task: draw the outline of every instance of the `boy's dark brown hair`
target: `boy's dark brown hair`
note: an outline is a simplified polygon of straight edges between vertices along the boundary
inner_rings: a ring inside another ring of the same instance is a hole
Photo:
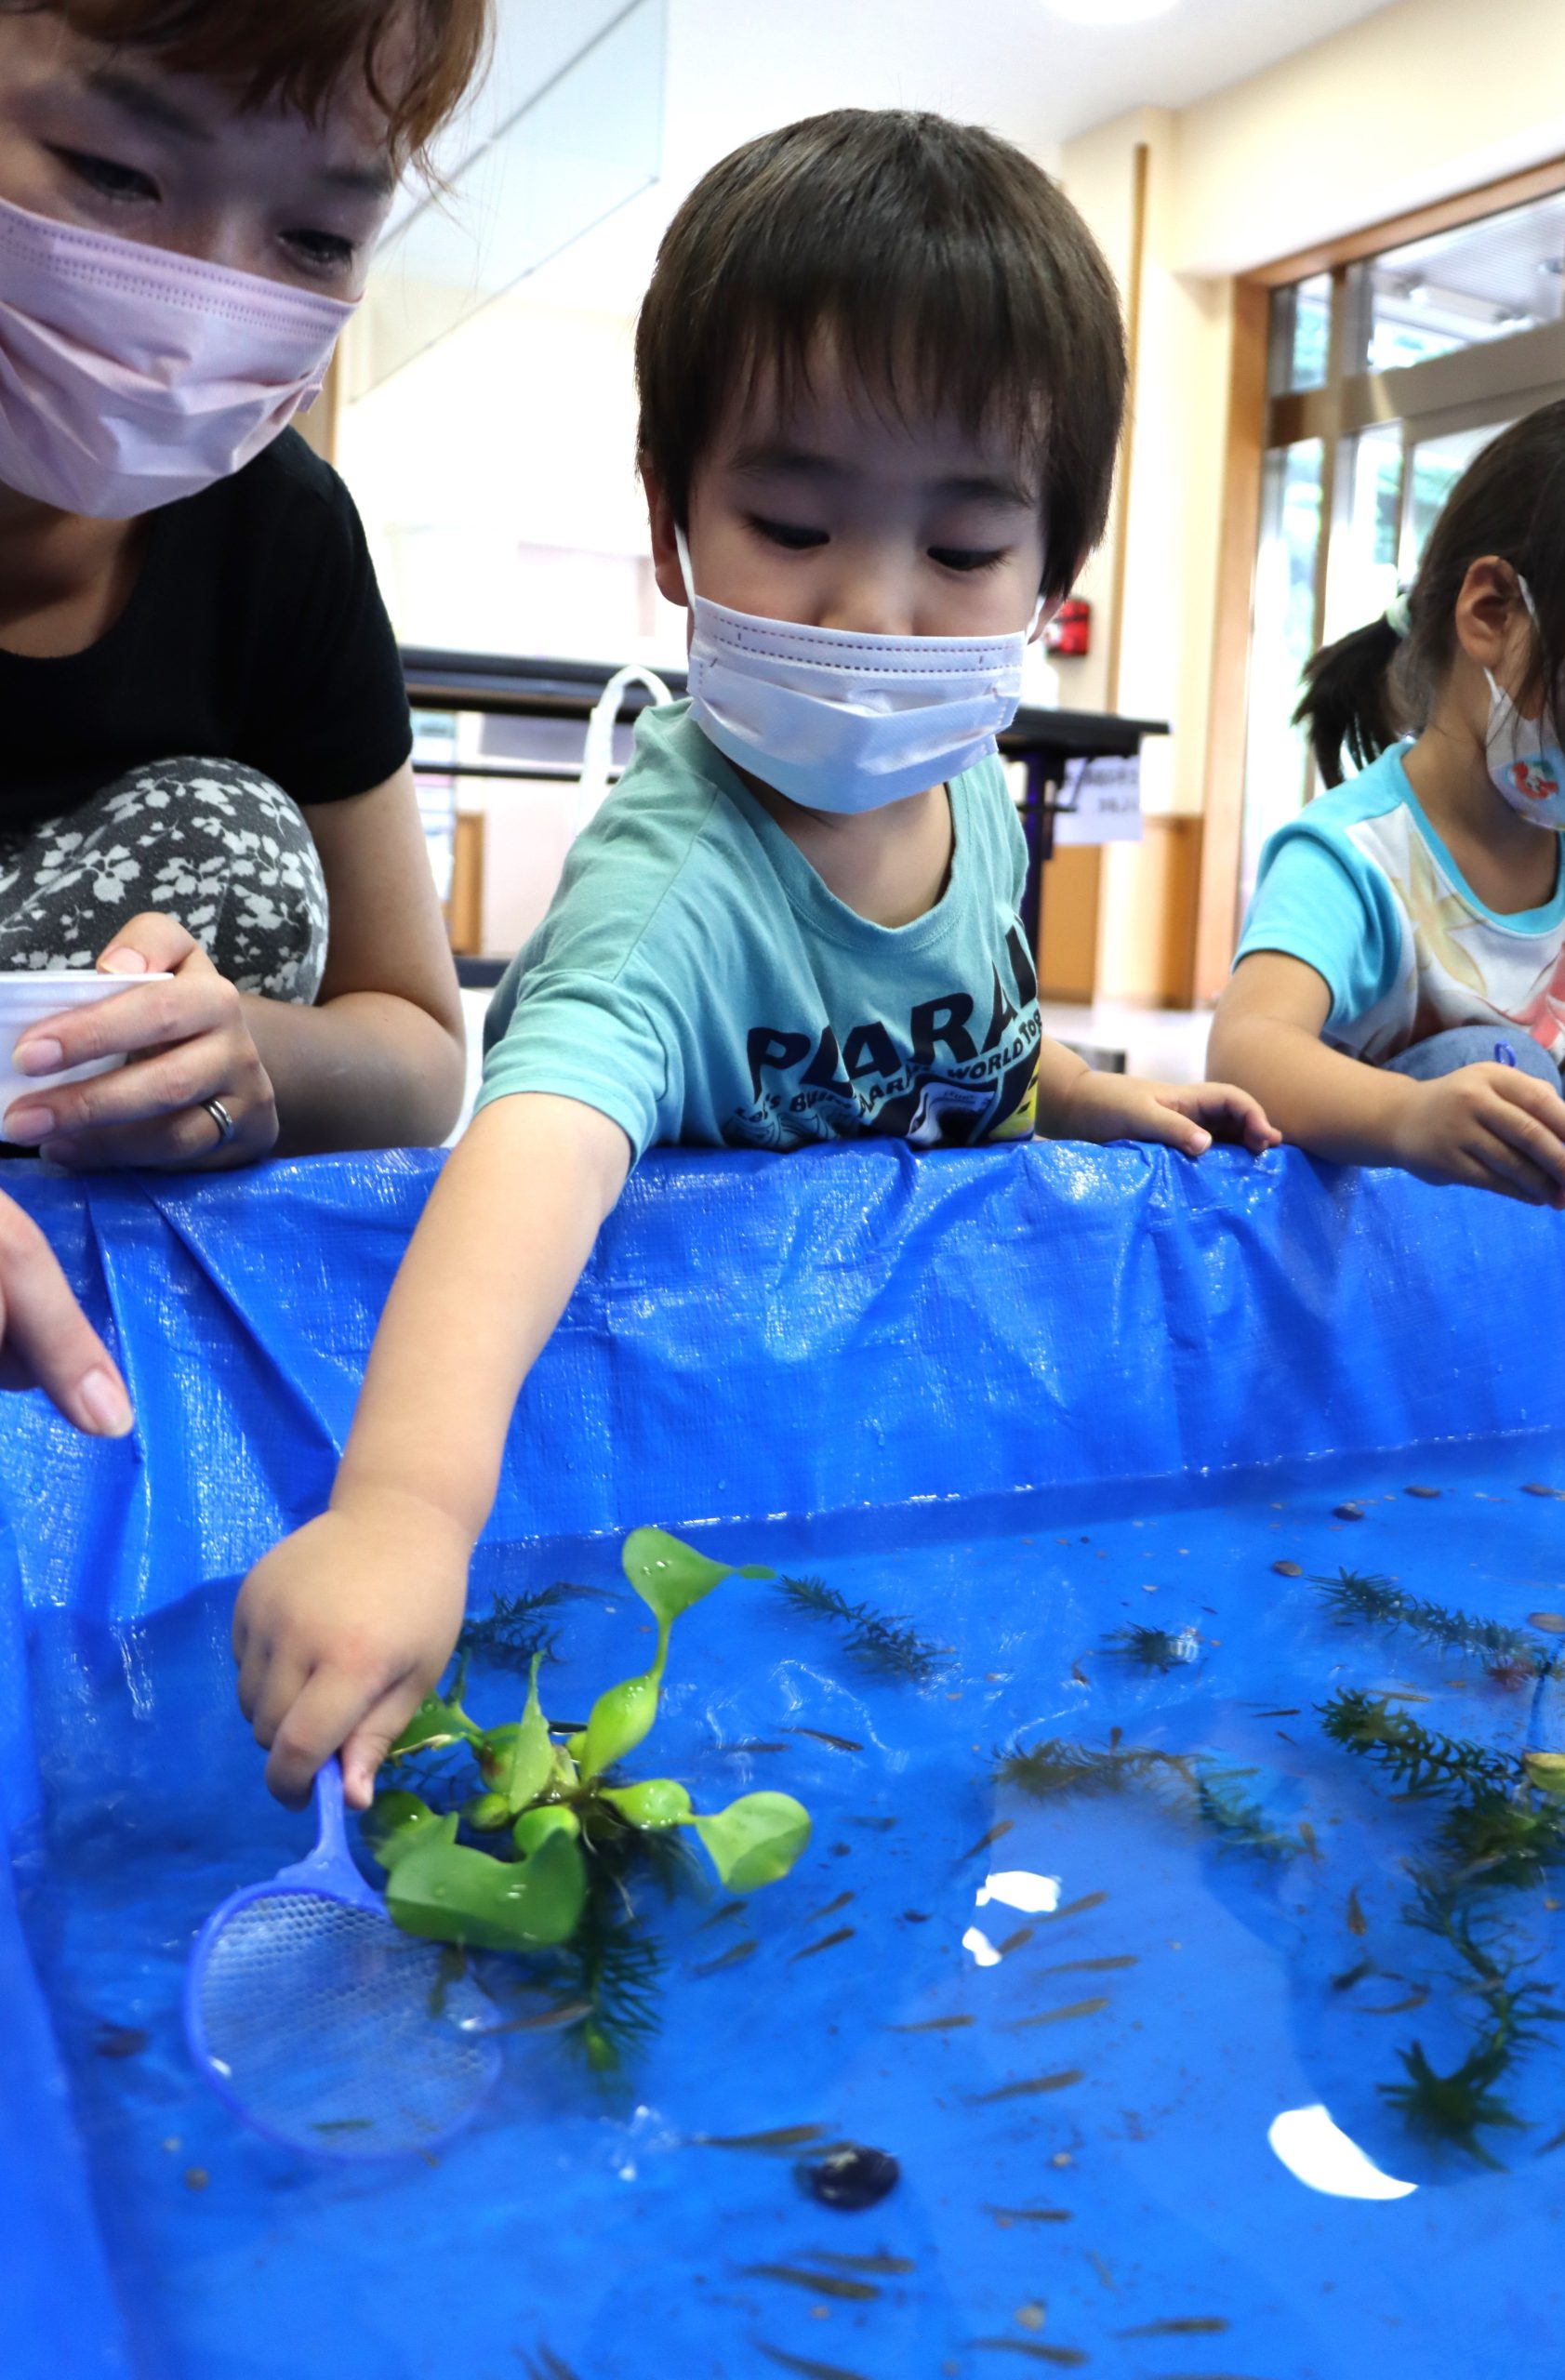
[[[1344,754],[1360,769],[1399,740],[1426,725],[1455,654],[1455,607],[1471,565],[1492,557],[1510,564],[1533,600],[1532,647],[1520,703],[1530,714],[1535,702],[1556,730],[1565,725],[1565,401],[1557,400],[1518,421],[1481,450],[1459,479],[1434,526],[1408,597],[1407,634],[1383,617],[1316,653],[1305,670],[1305,691],[1293,719],[1306,727],[1317,764],[1328,787],[1342,782]]]
[[[494,0],[0,0],[0,7],[51,12],[79,34],[108,44],[152,50],[170,71],[206,75],[235,87],[242,106],[284,105],[315,118],[354,74],[362,76],[389,121],[391,152],[397,164],[426,163],[429,144],[476,79],[490,45]]]
[[[741,147],[705,176],[668,229],[639,320],[636,343],[641,453],[683,523],[695,473],[731,400],[775,373],[783,405],[807,383],[811,352],[827,337],[868,391],[899,416],[913,406],[954,417],[970,435],[1001,422],[1039,477],[1045,550],[1042,593],[1063,596],[1106,524],[1125,401],[1126,354],[1120,298],[1100,250],[1065,194],[1018,150],[987,131],[919,112],[842,110],[800,122]]]

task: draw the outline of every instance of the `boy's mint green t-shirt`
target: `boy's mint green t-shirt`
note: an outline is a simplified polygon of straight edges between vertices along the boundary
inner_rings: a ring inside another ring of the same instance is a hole
[[[519,1092],[563,1094],[597,1109],[622,1127],[637,1158],[656,1142],[777,1150],[873,1133],[924,1145],[1031,1135],[1041,1030],[1035,972],[1016,912],[1028,868],[1026,844],[999,760],[989,758],[950,783],[955,853],[947,890],[935,907],[908,926],[887,930],[842,904],[680,705],[642,714],[631,765],[572,849],[558,895],[498,988],[489,1015],[481,1106]]]

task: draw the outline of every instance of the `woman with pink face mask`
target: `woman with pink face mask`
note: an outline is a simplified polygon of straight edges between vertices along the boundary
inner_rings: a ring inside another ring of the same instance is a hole
[[[463,1077],[459,1005],[413,794],[409,714],[395,645],[349,494],[288,424],[319,388],[363,286],[396,182],[463,97],[485,50],[492,0],[0,0],[0,972],[97,968],[127,980],[124,994],[25,1030],[14,1064],[40,1081],[0,1117],[0,1140],[72,1168],[230,1169],[267,1155],[441,1141],[456,1118]],[[125,1387],[29,1219],[0,1197],[0,1383],[43,1386],[80,1428],[121,1435],[132,1422]],[[123,1069],[63,1087],[48,1078],[92,1059],[125,1055]]]

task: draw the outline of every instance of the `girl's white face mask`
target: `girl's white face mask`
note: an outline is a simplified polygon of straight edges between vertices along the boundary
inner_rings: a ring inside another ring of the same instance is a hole
[[[694,619],[688,678],[692,716],[724,757],[803,807],[844,816],[875,810],[947,782],[993,751],[1018,707],[1028,631],[999,637],[929,638],[851,633],[755,616],[711,602],[695,591],[685,537],[680,531],[679,555]]]
[[[1487,739],[1487,760],[1492,779],[1500,794],[1518,814],[1542,828],[1565,830],[1565,751],[1545,733],[1550,714],[1546,705],[1538,721],[1529,721],[1491,672],[1486,671],[1491,698]],[[1524,580],[1518,583],[1530,615],[1536,618],[1532,597]]]
[[[64,511],[102,519],[128,519],[198,492],[237,471],[275,438],[322,385],[338,337],[355,309],[350,303],[112,235],[57,222],[0,201],[0,483]]]

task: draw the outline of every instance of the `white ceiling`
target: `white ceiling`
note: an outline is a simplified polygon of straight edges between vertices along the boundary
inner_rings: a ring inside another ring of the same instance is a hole
[[[1044,0],[670,0],[663,175],[657,185],[530,278],[525,292],[538,303],[630,312],[639,300],[661,231],[685,192],[707,168],[746,138],[796,117],[842,105],[928,107],[990,126],[1052,165],[1063,142],[1140,104],[1180,108],[1372,15],[1388,0],[1182,0],[1152,21],[1093,28],[1057,17]],[[500,35],[493,77],[441,161],[448,173],[620,12],[625,0],[500,0]]]

